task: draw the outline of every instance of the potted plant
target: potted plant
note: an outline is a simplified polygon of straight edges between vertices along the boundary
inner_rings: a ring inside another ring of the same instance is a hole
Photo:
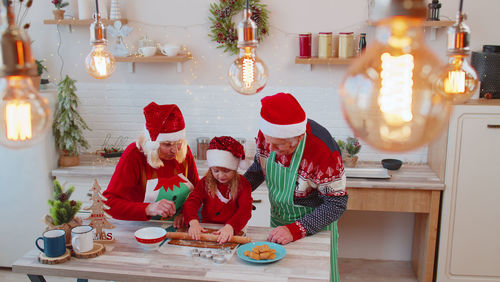
[[[42,75],[44,70],[46,71],[47,69],[45,65],[43,64],[43,60],[35,60],[35,61],[37,68],[37,76],[35,76],[31,77],[32,82],[35,89],[39,90],[40,89],[41,79],[41,75]]]
[[[79,148],[82,147],[88,149],[89,145],[83,135],[82,131],[85,129],[90,130],[86,123],[76,110],[78,106],[78,98],[75,92],[76,90],[75,81],[66,75],[66,76],[58,85],[58,102],[53,124],[53,132],[57,149],[60,151],[59,166],[74,166],[79,164]]]
[[[82,224],[81,219],[75,216],[80,209],[82,203],[80,201],[70,200],[70,198],[75,189],[72,184],[65,192],[62,186],[56,179],[53,183],[54,188],[53,199],[49,199],[48,203],[50,207],[49,214],[45,216],[45,223],[48,225],[49,229],[62,229],[66,231],[66,245],[71,245],[71,228]]]
[[[53,12],[55,20],[62,20],[64,19],[64,15],[65,11],[61,9],[69,5],[69,3],[68,2],[64,2],[61,0],[52,0],[52,2],[54,5],[56,9],[57,10],[53,10]]]
[[[349,167],[355,167],[358,159],[357,153],[358,154],[361,148],[361,145],[356,137],[349,137],[345,140],[347,141],[339,140],[338,139],[338,144],[341,150],[344,166]]]

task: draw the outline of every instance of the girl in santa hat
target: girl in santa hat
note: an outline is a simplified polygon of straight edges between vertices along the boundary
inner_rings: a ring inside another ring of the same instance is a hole
[[[232,236],[239,233],[251,217],[252,206],[251,187],[247,179],[237,172],[238,167],[244,164],[245,153],[242,145],[232,137],[226,136],[212,138],[207,153],[207,158],[209,169],[205,175],[190,194],[184,205],[183,211],[184,215],[184,222],[189,225],[188,233],[194,240],[199,240],[201,232],[208,232],[200,224],[198,216],[198,211],[202,205],[201,215],[203,222],[225,224],[222,228],[213,233],[218,235],[218,243],[222,244],[230,240]]]
[[[146,122],[144,134],[139,137],[137,142],[130,144],[123,153],[107,188],[103,194],[107,199],[106,204],[110,207],[109,214],[115,218],[125,220],[148,220],[155,217],[164,218],[170,218],[174,215],[174,227],[179,227],[183,225],[182,206],[189,193],[199,181],[199,177],[193,155],[185,140],[185,123],[180,109],[175,104],[159,105],[153,102],[144,108],[144,113]]]

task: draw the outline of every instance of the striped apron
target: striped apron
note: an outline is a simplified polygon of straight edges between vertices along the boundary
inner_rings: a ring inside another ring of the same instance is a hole
[[[301,161],[307,136],[305,135],[303,139],[297,147],[294,153],[289,167],[282,167],[275,162],[276,152],[271,152],[266,162],[265,169],[265,178],[269,191],[269,198],[271,205],[271,227],[281,226],[292,223],[308,214],[312,212],[314,208],[295,205],[293,202],[295,188],[296,186],[298,169]],[[338,270],[338,252],[337,243],[338,239],[337,222],[335,221],[326,227],[324,230],[329,230],[331,235],[330,250],[331,263],[330,272],[330,281],[336,282],[340,282]]]

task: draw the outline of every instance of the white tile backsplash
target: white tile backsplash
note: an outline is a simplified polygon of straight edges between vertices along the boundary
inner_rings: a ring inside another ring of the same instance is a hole
[[[247,139],[246,145],[247,155],[253,155],[255,148],[254,139],[258,131],[258,121],[261,98],[284,90],[269,87],[265,88],[262,94],[250,96],[239,95],[228,86],[173,85],[145,84],[125,84],[77,83],[77,93],[80,99],[79,112],[92,130],[84,133],[91,146],[90,151],[94,151],[101,148],[106,134],[111,134],[113,140],[120,136],[128,137],[129,144],[144,130],[144,117],[142,111],[145,106],[153,101],[159,104],[178,104],[185,118],[188,142],[194,153],[196,149],[196,137],[204,136],[209,137],[227,135]],[[332,88],[296,87],[290,87],[285,90],[291,92],[299,101],[309,117],[320,123],[328,129],[334,138],[344,139],[353,134],[343,118],[336,89]],[[378,151],[364,144],[359,156],[362,161],[376,161],[388,157],[401,159],[406,162],[427,162],[427,147],[418,150],[402,154],[391,154]]]

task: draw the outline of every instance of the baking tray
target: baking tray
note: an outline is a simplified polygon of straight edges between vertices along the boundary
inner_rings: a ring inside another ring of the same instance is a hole
[[[345,167],[345,171],[346,177],[351,178],[368,178],[387,179],[391,177],[388,173],[386,168],[353,168]]]

